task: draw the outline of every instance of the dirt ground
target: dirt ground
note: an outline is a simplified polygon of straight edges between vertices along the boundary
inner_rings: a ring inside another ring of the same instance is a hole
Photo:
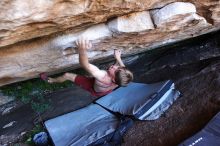
[[[173,146],[177,145],[203,128],[214,115],[220,112],[220,58],[218,56],[220,49],[220,33],[218,33],[193,40],[180,45],[175,46],[172,51],[164,51],[164,53],[150,64],[146,66],[144,65],[149,57],[143,57],[143,59],[139,59],[137,64],[133,65],[135,73],[139,74],[137,81],[147,83],[156,82],[162,80],[171,79],[175,82],[176,87],[182,94],[182,96],[176,100],[172,106],[166,111],[164,115],[157,120],[144,122],[140,121],[135,122],[135,124],[128,132],[125,137],[125,141],[124,146]],[[144,66],[145,70],[137,70],[143,66]],[[203,60],[204,57],[208,57]]]
[[[210,63],[210,64],[201,70],[197,73],[191,76],[186,76],[180,79],[175,80],[176,87],[183,95],[179,98],[177,100],[162,117],[157,120],[153,121],[143,122],[139,121],[135,123],[134,127],[129,130],[125,137],[125,141],[124,146],[173,146],[181,143],[185,139],[189,137],[197,132],[216,114],[220,111],[220,89],[219,91],[220,83],[220,61]]]
[[[137,54],[137,59],[128,65],[135,75],[135,82],[151,83],[168,79],[172,79],[176,85],[176,87],[182,94],[166,112],[158,120],[152,121],[135,121],[134,125],[126,134],[124,138],[125,142],[122,146],[170,146],[179,144],[185,139],[193,135],[206,125],[211,118],[220,111],[220,56],[220,34],[218,31],[217,33],[208,35],[204,37],[196,39],[192,41],[181,43],[172,47],[164,48],[158,52],[157,51],[145,54]],[[91,97],[81,89],[74,86],[74,87],[57,91],[47,96],[52,100],[52,108],[41,115],[44,121],[46,120],[83,107],[92,102]],[[27,131],[31,129],[35,123],[39,122],[38,116],[32,111],[28,105],[25,105],[8,115],[0,116],[0,127],[16,118],[18,124],[11,128],[0,130],[1,140],[0,145],[6,143],[11,140],[12,145],[23,139],[22,138],[18,138],[22,131]]]

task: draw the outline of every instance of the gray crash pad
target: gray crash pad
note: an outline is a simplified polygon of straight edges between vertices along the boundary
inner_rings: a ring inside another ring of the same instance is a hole
[[[81,109],[47,121],[45,122],[45,126],[55,146],[78,146],[90,145],[95,143],[99,140],[109,136],[116,130],[118,125],[120,122],[118,118],[110,111],[122,113],[120,114],[125,115],[132,115],[138,119],[143,120],[150,120],[157,119],[173,102],[180,94],[174,87],[174,83],[171,80],[153,84],[131,83],[126,87],[121,87],[117,89],[111,93],[98,99],[95,104],[91,104],[86,107]]]
[[[168,109],[173,102],[174,101],[179,97],[180,93],[180,92],[175,89],[174,83],[170,80],[166,81],[152,84],[134,83],[135,82],[130,83],[127,87],[121,87],[117,89],[113,92],[97,100],[96,102],[102,106],[112,111],[122,113],[120,114],[127,115],[131,115],[136,117],[137,119],[142,120],[154,120],[160,117],[161,114]]]
[[[80,110],[79,110],[63,115],[47,121],[44,123],[47,130],[51,138],[54,145],[57,146],[81,146],[88,145],[109,134],[110,134],[115,131],[119,122],[117,118],[115,116],[99,106],[94,104],[92,104]]]
[[[211,146],[220,146],[220,111],[202,130],[193,136],[189,138],[180,144],[179,146]]]

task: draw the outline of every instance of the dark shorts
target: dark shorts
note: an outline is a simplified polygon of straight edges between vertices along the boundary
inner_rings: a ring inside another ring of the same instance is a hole
[[[87,77],[79,75],[77,75],[75,79],[75,84],[86,90],[90,92],[92,96],[99,97],[103,96],[111,92],[112,92],[112,90],[105,92],[96,92],[93,87],[94,86],[95,78],[91,77]]]

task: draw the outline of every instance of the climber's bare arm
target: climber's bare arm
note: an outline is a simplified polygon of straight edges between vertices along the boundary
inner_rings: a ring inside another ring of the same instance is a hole
[[[114,50],[114,56],[116,60],[116,63],[120,64],[119,65],[119,66],[124,67],[125,67],[125,66],[122,60],[121,59],[121,50]]]
[[[91,42],[88,40],[81,38],[76,41],[77,48],[78,46],[79,58],[79,62],[82,67],[94,77],[99,80],[100,80],[105,76],[106,72],[107,71],[101,70],[97,67],[94,65],[89,63],[89,62],[87,54],[87,50],[91,48],[92,46]]]

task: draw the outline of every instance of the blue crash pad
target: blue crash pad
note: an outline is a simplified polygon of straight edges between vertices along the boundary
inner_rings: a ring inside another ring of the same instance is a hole
[[[202,130],[193,136],[186,140],[178,146],[180,146],[212,146],[220,146],[220,111]]]
[[[118,118],[113,114],[107,110],[102,107],[104,107],[112,111],[120,113],[124,115],[131,115],[141,120],[153,120],[159,118],[162,113],[167,109],[180,94],[179,91],[176,90],[172,81],[168,80],[163,82],[153,84],[131,83],[126,87],[121,87],[117,89],[111,93],[97,100],[97,104],[91,104],[88,106],[79,110],[60,116],[45,122],[45,126],[55,146],[80,146],[89,145],[94,143],[101,139],[110,135],[115,131],[117,127],[120,122]]]
[[[117,118],[115,116],[99,106],[94,104],[91,104],[91,105],[76,111],[63,115],[47,121],[44,123],[47,130],[55,146],[81,146],[88,145],[109,134],[110,134],[115,131],[119,122]]]
[[[110,111],[118,112],[124,115],[131,115],[136,117],[137,119],[142,120],[154,120],[160,117],[161,114],[170,107],[171,104],[179,97],[180,93],[180,92],[175,89],[174,83],[170,80],[166,81],[152,84],[135,83],[131,83],[126,87],[121,87],[117,89],[113,92],[97,100],[96,102],[101,105],[108,109],[112,110]]]

